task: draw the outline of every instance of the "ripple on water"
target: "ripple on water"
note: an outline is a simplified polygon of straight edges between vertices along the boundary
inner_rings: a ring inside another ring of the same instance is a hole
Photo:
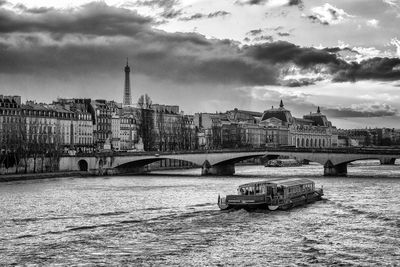
[[[350,176],[346,178],[322,178],[322,167],[317,165],[295,169],[285,168],[265,168],[261,166],[237,167],[237,176],[221,178],[209,177],[198,178],[189,174],[175,176],[170,172],[167,178],[145,176],[80,179],[58,179],[15,184],[9,183],[0,189],[0,200],[3,204],[0,210],[0,234],[3,246],[0,250],[0,265],[58,265],[121,265],[230,266],[392,266],[400,261],[399,255],[400,239],[399,183],[400,171],[394,168],[383,169],[379,166],[354,166],[348,169]],[[325,200],[287,211],[219,211],[216,202],[217,196],[235,192],[238,184],[261,179],[287,176],[304,177],[313,177],[317,185],[324,185]]]

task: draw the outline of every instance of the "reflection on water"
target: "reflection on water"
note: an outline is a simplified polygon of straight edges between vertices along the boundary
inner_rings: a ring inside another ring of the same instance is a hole
[[[78,178],[52,179],[0,184],[0,243],[0,265],[25,265],[29,264],[48,265],[170,265],[203,266],[208,265],[269,266],[393,266],[400,261],[400,198],[400,166],[386,166],[355,164],[348,168],[349,178],[327,178],[322,176],[322,165],[312,165],[293,168],[267,168],[260,166],[238,166],[234,177],[199,177],[200,170],[186,170],[159,172],[154,176]],[[219,212],[216,202],[218,194],[235,193],[237,185],[251,181],[286,176],[311,178],[325,189],[325,200],[287,211],[262,211],[249,213],[243,210],[228,212]]]

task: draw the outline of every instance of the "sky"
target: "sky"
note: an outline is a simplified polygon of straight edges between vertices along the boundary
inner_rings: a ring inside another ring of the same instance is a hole
[[[400,0],[338,0],[332,1],[300,0],[182,0],[92,1],[0,0],[0,95],[21,95],[23,100],[50,103],[58,97],[104,99],[122,102],[124,86],[124,68],[128,57],[131,73],[132,98],[135,103],[140,95],[148,94],[154,103],[177,105],[187,114],[198,112],[222,112],[236,108],[261,112],[279,104],[280,99],[296,118],[317,110],[318,105],[337,128],[354,128],[377,127],[400,128],[400,4]]]

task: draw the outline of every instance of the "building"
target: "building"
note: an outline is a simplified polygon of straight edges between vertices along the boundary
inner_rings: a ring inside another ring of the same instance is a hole
[[[50,149],[50,148],[59,150],[61,148],[70,144],[70,134],[72,114],[66,110],[57,110],[52,106],[41,103],[37,103],[33,101],[27,101],[25,105],[22,106],[22,115],[25,125],[25,133],[27,142],[33,146],[33,151],[41,151]]]
[[[311,113],[300,118],[293,117],[290,111],[285,108],[282,99],[278,108],[274,108],[264,111],[260,124],[266,127],[267,131],[267,144],[278,146],[313,147],[317,148],[328,147],[334,147],[338,145],[338,137],[335,126],[334,128],[329,120],[328,121],[326,116],[322,114],[319,107],[318,108],[316,113]]]
[[[155,138],[154,143],[158,151],[167,151],[188,150],[195,149],[196,145],[196,128],[194,124],[194,117],[185,115],[179,110],[179,106],[175,105],[166,105],[152,104],[151,108],[153,111],[153,116]]]
[[[94,117],[93,121],[94,131],[93,130],[94,145],[98,150],[107,149],[111,149],[112,131],[112,114],[120,114],[121,105],[113,101],[110,101],[99,99],[90,102],[91,107],[94,111]]]
[[[91,152],[93,149],[93,127],[92,114],[84,110],[75,110],[75,119],[73,120],[72,131],[72,148],[79,152]]]
[[[111,121],[111,146],[113,150],[120,150],[121,148],[120,144],[121,136],[121,119],[119,114],[115,112],[112,114]]]
[[[183,115],[182,122],[183,126],[182,128],[184,132],[183,131],[182,137],[183,135],[182,144],[182,150],[193,150],[197,148],[198,146],[196,135],[197,135],[197,129],[195,125],[194,124],[194,116],[192,115]]]
[[[201,147],[199,142],[199,149],[218,149],[222,148],[222,125],[230,123],[226,113],[196,113],[193,118],[194,124],[200,133],[204,133],[205,145],[203,141]],[[225,140],[225,146],[230,142]]]
[[[136,122],[136,118],[132,115],[124,115],[120,117],[120,128],[119,133],[120,145],[120,149],[123,150],[142,150],[143,148],[137,145],[140,143],[140,142],[138,134],[138,126]]]
[[[21,145],[22,138],[24,134],[24,126],[21,115],[21,96],[6,96],[0,95],[0,152],[12,151],[16,151]]]
[[[69,149],[78,152],[92,152],[94,148],[93,139],[94,123],[95,111],[91,105],[92,101],[91,99],[72,99],[58,98],[57,101],[53,101],[53,106],[60,107],[73,113],[71,121],[72,122],[71,129],[71,138],[70,145]]]
[[[228,111],[226,113],[228,120],[234,122],[243,122],[249,124],[255,124],[259,123],[263,113],[259,112],[249,111],[236,109]]]

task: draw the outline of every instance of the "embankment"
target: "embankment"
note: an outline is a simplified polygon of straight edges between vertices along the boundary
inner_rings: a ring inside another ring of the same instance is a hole
[[[83,177],[96,176],[88,172],[75,171],[71,171],[69,172],[53,172],[43,173],[13,174],[4,174],[0,175],[0,182],[8,182],[26,180],[44,179],[51,178],[72,177]]]

